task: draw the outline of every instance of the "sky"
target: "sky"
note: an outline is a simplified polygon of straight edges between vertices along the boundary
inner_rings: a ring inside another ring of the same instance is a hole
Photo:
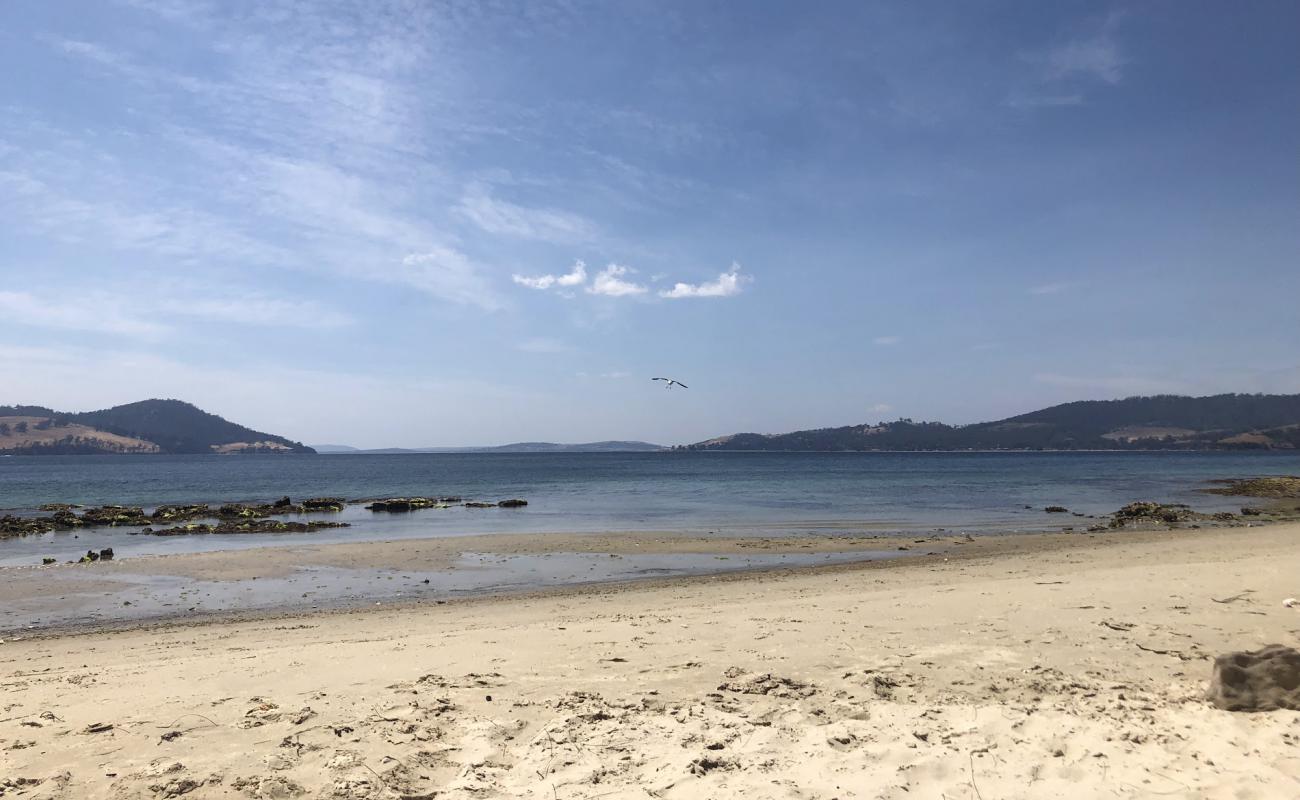
[[[963,423],[994,419],[1061,402],[1156,393],[1300,392],[1300,5],[1292,2],[677,2],[290,0],[7,0],[0,7],[0,402],[82,411],[158,396],[184,399],[237,422],[306,442],[375,447],[637,439],[672,445],[740,431],[774,432],[907,418]],[[675,377],[691,388],[664,391],[655,376]]]

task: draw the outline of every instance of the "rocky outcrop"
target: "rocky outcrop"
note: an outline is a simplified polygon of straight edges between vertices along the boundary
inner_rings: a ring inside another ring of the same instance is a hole
[[[317,521],[303,522],[268,519],[252,519],[240,521],[225,521],[215,525],[204,523],[193,523],[156,530],[147,527],[140,532],[145,535],[168,536],[214,534],[298,533],[313,532],[324,529],[351,527],[349,523]]]
[[[91,526],[131,527],[143,526],[150,524],[151,520],[140,507],[132,507],[112,505],[108,505],[86,510],[80,517],[83,524]]]
[[[377,512],[393,512],[397,513],[429,508],[447,508],[452,502],[457,502],[460,498],[418,497],[399,497],[393,498],[373,500],[365,507],[369,510]]]
[[[322,497],[317,498],[310,498],[302,501],[302,506],[305,512],[340,512],[344,510],[346,504],[344,500],[340,498]]]
[[[1238,651],[1221,656],[1215,659],[1208,697],[1215,707],[1229,711],[1270,711],[1280,709],[1300,710],[1300,653],[1293,648],[1274,643],[1256,651]]]
[[[1151,501],[1142,501],[1128,504],[1116,511],[1110,524],[1111,528],[1121,528],[1133,524],[1154,523],[1176,524],[1194,519],[1197,515],[1184,504],[1163,504]]]
[[[1208,493],[1233,496],[1245,496],[1281,499],[1300,498],[1300,476],[1267,476],[1243,479],[1228,479],[1212,481],[1223,486],[1202,490]]]
[[[501,500],[497,505],[502,508],[517,508],[526,507],[529,503],[525,500],[516,498],[514,499]]]

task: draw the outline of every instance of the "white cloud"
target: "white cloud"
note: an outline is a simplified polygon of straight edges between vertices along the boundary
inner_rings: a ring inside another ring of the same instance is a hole
[[[895,335],[876,336],[873,340],[874,344],[882,346],[890,346],[898,344],[903,341],[902,337]]]
[[[595,237],[596,231],[594,224],[579,215],[552,209],[527,207],[494,198],[483,185],[473,185],[456,207],[456,212],[488,233],[556,243],[567,243],[587,241]]]
[[[535,277],[522,276],[518,274],[512,275],[512,280],[517,284],[540,290],[548,289],[553,286],[568,287],[578,286],[584,284],[587,278],[586,266],[584,262],[580,260],[575,262],[572,271],[567,274],[558,276],[549,274]]]
[[[426,252],[407,255],[402,261],[405,271],[398,272],[368,270],[375,278],[407,284],[433,295],[460,304],[477,306],[486,310],[502,309],[504,305],[481,273],[481,268],[464,254],[451,248],[436,247]]]
[[[644,294],[647,290],[645,286],[621,279],[632,272],[630,268],[615,264],[611,264],[596,275],[591,286],[586,291],[592,294],[616,297]]]
[[[632,372],[617,370],[609,372],[602,373],[600,377],[612,379],[623,379],[631,377]]]
[[[738,294],[742,289],[742,284],[753,279],[740,273],[741,266],[734,261],[728,271],[721,273],[716,280],[696,285],[678,282],[672,289],[659,292],[659,296],[672,299],[687,298],[726,297]]]
[[[883,403],[879,403],[870,407],[868,410],[877,413],[886,413],[892,411],[893,407],[891,405]]]

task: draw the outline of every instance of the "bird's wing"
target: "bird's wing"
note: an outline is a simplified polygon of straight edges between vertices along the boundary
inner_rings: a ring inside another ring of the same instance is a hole
[[[682,383],[678,382],[675,383],[683,388],[689,388],[688,386]]]
[[[651,381],[658,381],[667,380],[669,379],[658,377],[652,377]]]

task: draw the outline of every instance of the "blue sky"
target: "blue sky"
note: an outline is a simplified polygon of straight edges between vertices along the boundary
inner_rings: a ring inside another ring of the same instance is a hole
[[[127,0],[55,3],[9,0],[0,12],[0,400],[83,410],[154,396],[179,397],[243,423],[311,442],[414,446],[635,438],[674,444],[742,430],[769,432],[906,417],[962,422],[996,418],[1063,401],[1157,392],[1300,391],[1300,6],[1289,2],[1002,3],[342,2]],[[692,388],[667,393],[648,378],[675,376]]]

